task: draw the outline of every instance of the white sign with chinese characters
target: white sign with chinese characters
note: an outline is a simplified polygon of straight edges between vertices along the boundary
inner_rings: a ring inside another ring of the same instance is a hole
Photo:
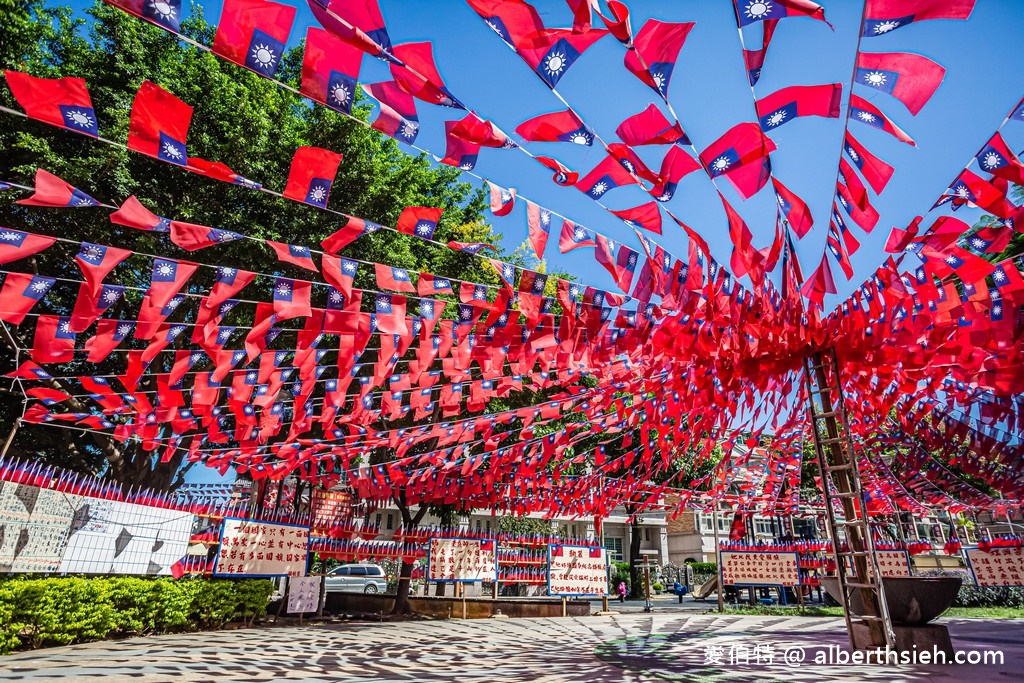
[[[288,591],[287,612],[293,614],[298,614],[315,612],[319,609],[321,577],[317,576],[308,576],[306,577],[296,577],[288,579]]]
[[[214,576],[301,576],[306,572],[309,527],[227,517],[224,520]]]
[[[754,552],[720,551],[720,565],[723,585],[773,585],[792,586],[799,585],[798,556],[796,552]]]
[[[496,554],[496,544],[495,540],[431,538],[428,559],[428,581],[445,582],[475,582],[496,580],[497,569]]]
[[[1024,548],[1017,548],[994,548],[986,552],[978,548],[971,548],[965,549],[968,564],[978,586],[1024,586]]]
[[[549,555],[549,572],[548,591],[549,595],[573,596],[602,596],[607,593],[608,569],[606,552],[604,548],[581,546],[555,545],[548,545]]]

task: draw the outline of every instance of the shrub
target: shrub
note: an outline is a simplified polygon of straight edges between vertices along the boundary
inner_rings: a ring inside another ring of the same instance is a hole
[[[713,562],[692,562],[687,564],[692,568],[692,571],[696,574],[717,574],[717,564]]]
[[[218,628],[235,618],[251,622],[264,613],[274,584],[266,580],[208,580],[196,578],[176,581],[164,578],[104,577],[20,578],[0,582],[0,655],[24,645],[36,648],[48,645],[73,643],[146,633]]]
[[[660,592],[664,590],[664,586],[663,584],[659,582],[654,582],[651,587],[652,591]]]

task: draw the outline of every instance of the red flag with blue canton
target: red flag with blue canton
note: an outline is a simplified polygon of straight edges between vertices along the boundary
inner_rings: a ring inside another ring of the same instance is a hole
[[[692,22],[671,23],[650,18],[635,36],[632,49],[628,50],[624,59],[625,68],[667,100],[669,84],[677,57],[690,31],[696,25]]]
[[[574,185],[579,177],[577,172],[572,171],[555,159],[543,156],[535,156],[536,160],[555,172],[552,179],[558,184],[564,186]]]
[[[214,53],[230,61],[247,68],[262,76],[273,77],[281,60],[296,11],[293,7],[266,0],[225,0],[212,48]]]
[[[595,235],[583,226],[579,226],[567,219],[564,219],[560,235],[559,244],[559,251],[563,254],[580,247],[596,247]]]
[[[429,103],[459,109],[468,109],[452,95],[445,85],[437,70],[430,41],[395,45],[391,52],[397,60],[390,63],[390,69],[395,82],[404,91],[417,98]]]
[[[850,118],[886,132],[892,135],[902,142],[915,146],[917,145],[910,137],[875,106],[855,93],[850,94]]]
[[[190,262],[161,258],[155,258],[152,269],[151,285],[148,292],[153,308],[162,309],[179,291],[186,282],[198,268],[198,264]]]
[[[107,358],[112,351],[131,334],[135,324],[133,321],[110,319],[100,319],[94,333],[84,344],[84,348],[88,353],[86,360],[91,363],[97,363]]]
[[[862,37],[871,37],[882,35],[915,22],[934,19],[949,19],[966,20],[973,10],[976,0],[867,0],[863,12]]]
[[[417,206],[408,206],[402,211],[396,225],[397,231],[405,234],[412,235],[425,239],[431,240],[444,209],[440,208]]]
[[[23,205],[51,207],[94,207],[100,205],[97,201],[80,190],[62,180],[57,176],[42,169],[37,169],[34,181],[34,194],[27,198],[17,200],[16,204]]]
[[[616,129],[616,134],[626,144],[632,146],[639,146],[655,144],[670,144],[676,142],[684,144],[690,144],[690,140],[686,136],[679,122],[671,123],[655,104],[651,103],[646,109],[625,119]]]
[[[352,288],[357,270],[360,262],[328,254],[324,254],[321,261],[323,274],[326,281],[344,294],[346,298],[351,298]]]
[[[411,281],[409,271],[403,268],[389,266],[382,264],[375,264],[376,285],[380,289],[387,289],[399,292],[405,292],[412,293],[416,291]]]
[[[712,179],[724,175],[744,198],[749,198],[762,188],[770,176],[770,170],[765,163],[770,153],[776,150],[774,142],[765,136],[758,124],[752,121],[735,125],[701,153],[700,158]],[[747,166],[751,166],[755,172],[736,175],[737,171]]]
[[[45,250],[55,243],[56,238],[0,227],[0,264],[6,263],[30,256]]]
[[[617,210],[611,210],[611,212],[632,227],[639,227],[658,234],[662,234],[662,218],[661,211],[656,202],[650,202],[629,209]]]
[[[186,147],[186,139],[192,115],[192,107],[157,85],[147,80],[143,82],[137,93],[131,110],[127,145],[129,149],[181,166],[188,166]]]
[[[97,292],[91,291],[87,283],[81,283],[70,320],[70,329],[75,332],[82,332],[106,311],[120,300],[124,292],[124,287],[118,285],[102,284]]]
[[[822,305],[825,293],[835,294],[837,292],[827,255],[823,253],[822,258],[818,266],[812,274],[804,283],[801,288],[801,294],[814,304],[819,309]]]
[[[203,301],[203,307],[215,309],[219,308],[221,304],[239,292],[256,278],[256,273],[219,265],[216,269],[215,282],[209,294]]]
[[[446,278],[438,277],[426,272],[420,272],[417,284],[417,293],[422,296],[431,296],[442,293],[450,294],[454,294],[451,281]]]
[[[520,40],[515,46],[517,52],[535,72],[548,87],[554,89],[559,81],[571,67],[593,43],[605,36],[608,32],[604,30],[594,29],[581,33],[575,33],[568,29],[543,29]]]
[[[786,218],[790,226],[799,238],[803,238],[810,230],[813,224],[813,219],[809,209],[800,197],[783,185],[778,179],[773,177],[772,181],[778,203],[783,214]]]
[[[761,127],[765,131],[776,128],[798,117],[805,116],[817,116],[838,119],[842,94],[842,83],[807,86],[789,86],[756,101],[756,107]]]
[[[383,228],[379,224],[356,217],[346,216],[347,222],[344,226],[320,242],[327,253],[334,254],[364,235],[371,234]]]
[[[445,121],[446,152],[444,157],[436,160],[462,170],[472,170],[475,166],[480,148],[479,144],[469,142],[453,135],[452,131],[461,123],[456,121]]]
[[[13,96],[29,117],[56,126],[95,137],[98,137],[98,124],[94,109],[84,79],[72,77],[55,79],[37,78],[20,72],[8,70],[4,73]]]
[[[481,118],[475,112],[471,112],[449,129],[450,135],[466,142],[486,147],[499,148],[512,148],[518,146],[511,139],[492,122]]]
[[[853,275],[853,268],[848,256],[840,240],[834,223],[831,223],[827,237],[826,244],[826,248],[834,257],[842,268],[847,279],[852,279]]]
[[[133,15],[148,21],[174,33],[179,33],[182,15],[181,6],[181,0],[103,0],[109,4]]]
[[[408,328],[405,317],[407,297],[400,295],[377,294],[375,301],[375,318],[377,329],[380,333],[404,335],[408,334]]]
[[[113,268],[130,256],[132,252],[127,250],[83,242],[79,252],[75,258],[82,272],[91,293],[95,295],[101,289],[103,280]]]
[[[876,194],[881,194],[894,172],[894,168],[871,153],[847,131],[844,140],[844,151],[850,159],[861,171],[865,178]]]
[[[342,155],[319,147],[301,146],[296,151],[293,158],[288,180],[283,195],[287,198],[322,208],[326,208],[331,187],[335,179],[338,167],[342,159]]]
[[[648,192],[659,202],[667,202],[672,199],[679,183],[683,177],[701,168],[700,163],[694,159],[687,151],[677,144],[673,144],[666,153],[654,185]]]
[[[945,70],[942,66],[924,56],[910,53],[872,53],[860,52],[858,55],[854,83],[885,92],[897,98],[916,116],[938,88],[944,78]]]
[[[37,318],[31,357],[38,363],[65,363],[73,360],[76,335],[71,329],[69,318],[49,315],[42,315]]]
[[[515,265],[494,259],[488,259],[489,263],[497,272],[502,282],[510,293],[515,290],[515,279],[516,269]]]
[[[14,325],[20,325],[29,311],[45,296],[55,283],[55,279],[31,274],[11,272],[6,275],[0,295],[0,319]]]
[[[111,222],[142,230],[165,233],[170,231],[170,219],[158,216],[142,205],[143,204],[133,195],[124,201],[120,208],[110,215]]]
[[[747,70],[748,83],[752,88],[759,81],[768,50],[773,36],[778,24],[778,20],[767,20],[762,23],[762,36],[761,47],[756,49],[743,49],[744,62]]]
[[[584,177],[575,183],[576,188],[593,199],[598,199],[612,189],[625,185],[636,184],[636,181],[619,159],[612,155],[608,155]]]
[[[958,176],[939,200],[934,204],[932,209],[951,201],[954,211],[964,204],[976,205],[1003,219],[1010,219],[1016,209],[1007,199],[1004,192],[968,169],[964,169]]]
[[[593,143],[594,133],[571,109],[543,114],[527,120],[517,126],[515,132],[526,141],[541,142],[567,142],[589,146]]]
[[[170,234],[172,242],[186,251],[194,251],[214,245],[235,241],[244,238],[241,234],[229,231],[196,224],[192,224],[181,221],[170,221]]]
[[[329,107],[347,114],[351,112],[352,104],[355,98],[358,79],[364,52],[341,40],[327,31],[311,26],[307,31],[302,68],[301,92],[308,97]]]
[[[367,85],[363,85],[363,89],[379,103],[379,114],[370,127],[382,132],[387,135],[408,144],[412,144],[416,139],[419,128],[418,118],[412,96],[405,92],[393,81],[389,81]]]
[[[629,48],[632,44],[633,38],[630,24],[629,11],[627,6],[619,0],[607,0],[607,5],[609,12],[609,17],[600,13],[595,4],[594,10],[602,20],[609,31],[615,38]]]
[[[744,27],[759,21],[777,20],[790,17],[805,16],[822,21],[831,26],[825,19],[825,11],[823,7],[809,0],[734,0],[734,7],[739,27]]]
[[[311,282],[278,277],[275,281],[273,296],[273,314],[277,321],[297,317],[309,317],[311,313],[310,301],[311,291]]]
[[[1000,178],[1005,179],[1018,185],[1024,185],[1024,166],[1018,158],[1009,148],[1001,134],[997,131],[976,156],[980,169]]]
[[[551,211],[532,202],[527,199],[528,237],[529,241],[538,259],[542,259],[550,232],[552,213]]]
[[[280,261],[289,263],[314,272],[319,272],[314,262],[313,262],[309,248],[302,246],[282,243],[269,240],[264,240],[274,251]]]
[[[496,216],[504,216],[509,214],[513,209],[515,204],[516,188],[503,188],[488,181],[490,205],[491,212]]]
[[[521,0],[467,0],[468,4],[503,41],[511,48],[515,50],[526,38],[544,29],[544,25],[534,7]]]

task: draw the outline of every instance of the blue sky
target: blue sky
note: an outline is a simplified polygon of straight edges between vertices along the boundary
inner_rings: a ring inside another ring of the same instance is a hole
[[[903,227],[915,216],[926,211],[995,130],[1024,92],[1024,71],[1010,66],[1024,35],[1024,2],[983,0],[968,21],[927,21],[862,41],[866,52],[903,51],[926,55],[946,67],[945,82],[916,118],[899,101],[883,93],[857,89],[918,141],[915,149],[878,130],[853,122],[850,131],[875,154],[897,168],[884,194],[872,201],[883,217],[872,235],[850,226],[863,246],[853,257],[855,279],[848,283],[833,262],[840,297],[826,298],[826,309],[848,294],[886,258],[882,249],[891,225]],[[806,201],[816,219],[813,231],[796,245],[806,275],[821,258],[835,182],[862,2],[835,0],[823,4],[834,32],[824,23],[807,18],[784,19],[776,33],[755,93],[761,98],[785,86],[840,82],[845,84],[841,119],[800,118],[781,127],[770,135],[779,148],[773,155],[774,174]],[[564,108],[553,94],[462,0],[379,0],[393,43],[432,40],[437,65],[450,91],[472,109],[510,134],[526,118]],[[756,120],[730,0],[629,1],[634,32],[649,18],[696,22],[679,57],[670,87],[670,101],[698,151],[739,122]],[[659,98],[623,67],[624,47],[608,35],[588,50],[558,83],[559,92],[607,142],[617,141],[613,131],[622,120]],[[638,250],[639,243],[627,227],[576,189],[555,186],[549,171],[517,150],[483,149],[475,172]],[[668,207],[707,239],[718,261],[728,263],[731,249],[724,212],[706,175],[696,172],[685,178]],[[775,203],[769,187],[746,202],[723,182],[724,193],[750,226],[757,248],[768,244],[774,231]],[[551,266],[574,273],[581,281],[615,291],[613,282],[588,249],[558,255],[556,226],[546,255]],[[564,143],[528,143],[530,152],[554,157],[583,174],[603,158],[603,150]],[[443,121],[461,118],[462,112],[416,102],[422,126],[417,144],[444,155]],[[521,201],[510,216],[492,219],[510,251],[526,238],[525,206]],[[571,14],[563,0],[539,0],[534,3],[548,27],[570,26]],[[647,194],[634,187],[611,190],[603,201],[615,210],[650,201]],[[660,243],[676,255],[686,255],[686,240],[681,230],[666,220]],[[361,83],[391,79],[386,65],[368,56],[363,62]],[[288,42],[295,46],[315,21],[303,2]],[[1024,147],[1024,125],[1012,123],[1003,130],[1012,150]],[[643,147],[637,151],[656,170],[667,147]],[[204,2],[205,14],[212,23],[220,16],[220,2]],[[748,47],[760,44],[760,27],[746,28]],[[277,190],[285,179],[259,178]],[[332,207],[344,210],[344,198],[332,195]]]

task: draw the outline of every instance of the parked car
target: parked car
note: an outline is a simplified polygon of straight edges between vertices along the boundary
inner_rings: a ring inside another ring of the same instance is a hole
[[[386,574],[380,566],[372,564],[351,564],[337,567],[328,573],[325,580],[326,592],[338,591],[359,592],[372,594],[385,592],[387,587]]]

